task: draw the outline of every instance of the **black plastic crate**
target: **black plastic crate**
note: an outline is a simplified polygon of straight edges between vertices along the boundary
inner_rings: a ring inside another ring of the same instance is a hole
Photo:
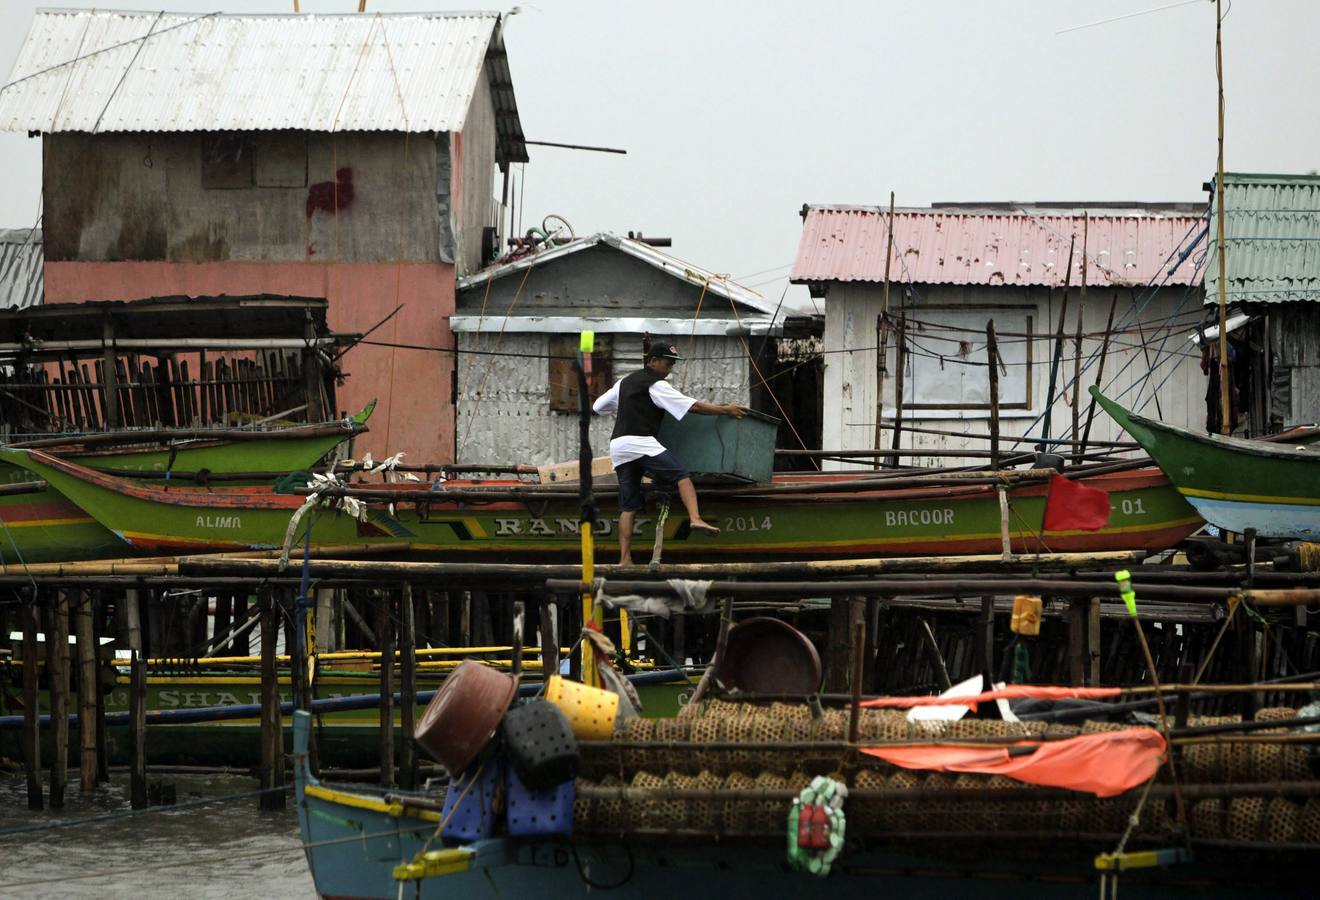
[[[501,727],[510,763],[525,786],[534,791],[545,790],[576,777],[580,758],[578,744],[566,716],[554,705],[545,701],[535,701],[510,710],[504,717]]]

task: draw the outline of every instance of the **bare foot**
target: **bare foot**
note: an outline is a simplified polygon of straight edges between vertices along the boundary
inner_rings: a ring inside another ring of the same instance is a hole
[[[713,535],[720,533],[720,529],[708,523],[701,519],[689,519],[689,524],[691,529],[703,531]]]
[[[621,558],[619,564],[621,566],[629,566],[634,565],[630,556]]]

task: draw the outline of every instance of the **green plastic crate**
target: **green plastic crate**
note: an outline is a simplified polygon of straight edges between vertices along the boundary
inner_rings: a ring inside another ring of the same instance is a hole
[[[666,413],[657,438],[667,449],[676,454],[693,475],[704,480],[733,480],[749,482],[768,482],[772,478],[776,437],[780,419],[750,410],[742,419],[690,413],[681,422]]]

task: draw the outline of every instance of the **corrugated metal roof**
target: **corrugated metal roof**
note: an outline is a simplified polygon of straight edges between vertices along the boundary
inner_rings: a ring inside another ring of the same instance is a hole
[[[56,132],[250,131],[264,130],[453,132],[462,129],[480,74],[487,61],[496,109],[500,161],[527,160],[497,13],[454,13],[311,15],[238,15],[71,10],[38,11],[7,83],[0,90],[0,130]]]
[[[41,304],[44,298],[43,253],[42,231],[38,228],[23,229],[0,229],[0,308],[14,308],[19,309]]]
[[[698,287],[706,286],[707,291],[772,316],[780,310],[757,292],[725,277],[667,254],[646,243],[606,233],[599,233],[589,237],[577,238],[566,243],[505,264],[493,266],[458,280],[457,289],[461,291],[601,244],[606,244]]]
[[[1082,215],[1028,215],[991,212],[957,213],[909,209],[894,212],[894,254],[889,275],[893,283],[974,285],[1063,286],[1071,236],[1077,236],[1071,284],[1080,285],[1083,229]],[[1190,243],[1204,226],[1203,217],[1144,214],[1118,216],[1092,215],[1089,220],[1087,281],[1091,285],[1142,285],[1154,281],[1175,285],[1200,283],[1192,254],[1180,262],[1174,252]],[[798,251],[789,280],[795,283],[883,282],[888,246],[888,210],[877,207],[815,207],[807,207]]]
[[[1320,301],[1320,176],[1224,173],[1227,302],[1262,302]],[[1217,303],[1219,290],[1215,208],[1212,201],[1210,253],[1206,266],[1206,303]]]

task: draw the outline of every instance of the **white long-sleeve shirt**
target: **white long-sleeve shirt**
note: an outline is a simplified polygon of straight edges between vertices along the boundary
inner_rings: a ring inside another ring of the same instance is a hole
[[[611,440],[610,445],[611,463],[615,468],[641,457],[658,455],[666,449],[653,436],[622,435]],[[652,383],[648,392],[651,399],[658,407],[678,420],[682,419],[697,401],[681,393],[663,379]],[[593,410],[599,415],[608,415],[617,412],[621,378],[612,387],[598,398],[593,405]]]

